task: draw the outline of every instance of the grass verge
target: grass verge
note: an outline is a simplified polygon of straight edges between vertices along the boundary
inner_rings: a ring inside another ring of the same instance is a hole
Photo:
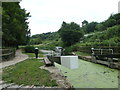
[[[44,64],[44,63],[38,59],[32,58],[30,60],[30,58],[26,60],[15,65],[11,66],[8,67],[3,69],[3,73],[2,77],[3,76],[2,78],[3,80],[8,82],[9,83],[14,83],[19,85],[24,84],[22,85],[27,85],[42,86],[49,86],[54,87],[52,86],[57,86],[56,82],[54,79],[53,81],[50,74],[47,70],[43,70],[38,67],[45,65]],[[27,54],[32,57],[33,56],[35,55],[32,54]]]
[[[87,53],[76,51],[78,52],[74,52],[78,55],[87,56],[92,56],[88,53]]]
[[[35,53],[28,53],[26,54],[30,57],[35,57]],[[38,57],[44,57],[44,56],[41,52],[40,54],[39,52]]]

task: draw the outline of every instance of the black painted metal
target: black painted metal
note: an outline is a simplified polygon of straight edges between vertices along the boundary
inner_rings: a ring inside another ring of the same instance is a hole
[[[101,54],[103,55],[99,54],[96,54],[93,56],[97,56],[103,58],[103,57],[112,58],[120,58],[120,54]]]

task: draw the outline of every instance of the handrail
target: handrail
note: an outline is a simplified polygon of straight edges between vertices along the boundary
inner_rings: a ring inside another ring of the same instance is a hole
[[[91,48],[92,52],[92,54],[95,54],[94,50],[95,51],[100,51],[101,56],[102,55],[104,50],[109,51],[111,51],[111,54],[113,54],[113,49],[97,49]]]
[[[0,49],[3,51],[0,55],[0,58],[2,58],[2,61],[10,60],[11,58],[15,57],[15,49],[11,48],[13,49]],[[1,61],[0,60],[0,62],[1,62]]]
[[[0,57],[13,54],[15,52],[13,52],[9,53],[0,55]]]

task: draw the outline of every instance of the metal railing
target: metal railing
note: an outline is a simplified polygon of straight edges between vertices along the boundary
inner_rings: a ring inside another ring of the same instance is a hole
[[[114,54],[113,49],[97,49],[91,48],[92,52],[92,54],[97,54],[101,55],[106,54],[113,54],[113,52]]]

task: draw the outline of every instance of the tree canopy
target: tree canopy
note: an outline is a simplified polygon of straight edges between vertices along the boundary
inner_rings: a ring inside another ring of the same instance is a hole
[[[83,38],[83,34],[81,30],[80,31],[80,26],[77,24],[73,22],[69,23],[71,24],[64,22],[63,22],[60,29],[59,28],[59,33],[61,37],[61,39],[63,42],[65,46],[70,46],[74,44],[79,41],[82,36]]]
[[[74,22],[68,23],[67,24],[64,20],[63,23],[61,25],[60,29],[56,32],[49,32],[41,34],[34,35],[32,36],[30,42],[31,40],[30,44],[44,44],[44,43],[49,46],[54,44],[54,46],[61,46],[65,45],[63,46],[67,47],[71,46],[70,47],[74,46],[74,44],[78,43],[79,47],[80,45],[85,46],[83,45],[87,46],[91,45],[92,46],[99,46],[97,45],[104,46],[108,46],[110,41],[110,45],[120,45],[120,38],[119,40],[120,36],[120,13],[116,14],[112,14],[112,15],[108,17],[108,19],[101,22],[97,22],[93,21],[94,22],[89,22],[86,20],[85,19],[82,23],[82,27],[78,26],[80,25]],[[85,35],[84,36],[83,38],[83,33],[84,34],[87,34]]]
[[[94,32],[96,28],[96,25],[99,23],[95,22],[90,22],[92,23],[89,23],[82,27],[83,31],[86,33]]]
[[[88,21],[86,20],[85,19],[82,23],[82,27],[88,24]]]
[[[30,16],[30,13],[27,13],[25,9],[21,9],[20,4],[19,6],[19,2],[3,2],[2,5],[3,10],[2,19],[2,33],[3,31],[2,38],[2,42],[3,46],[15,47],[21,44],[26,44],[28,42],[30,35],[30,30],[28,26],[28,21],[27,21]]]
[[[87,20],[85,20],[82,22],[82,26],[81,29],[86,33],[90,33],[96,31],[103,31],[110,27],[117,25],[119,25],[120,23],[120,13],[116,13],[118,14],[111,14],[108,19],[103,21],[104,22],[97,23],[99,22],[90,22],[89,24]]]

